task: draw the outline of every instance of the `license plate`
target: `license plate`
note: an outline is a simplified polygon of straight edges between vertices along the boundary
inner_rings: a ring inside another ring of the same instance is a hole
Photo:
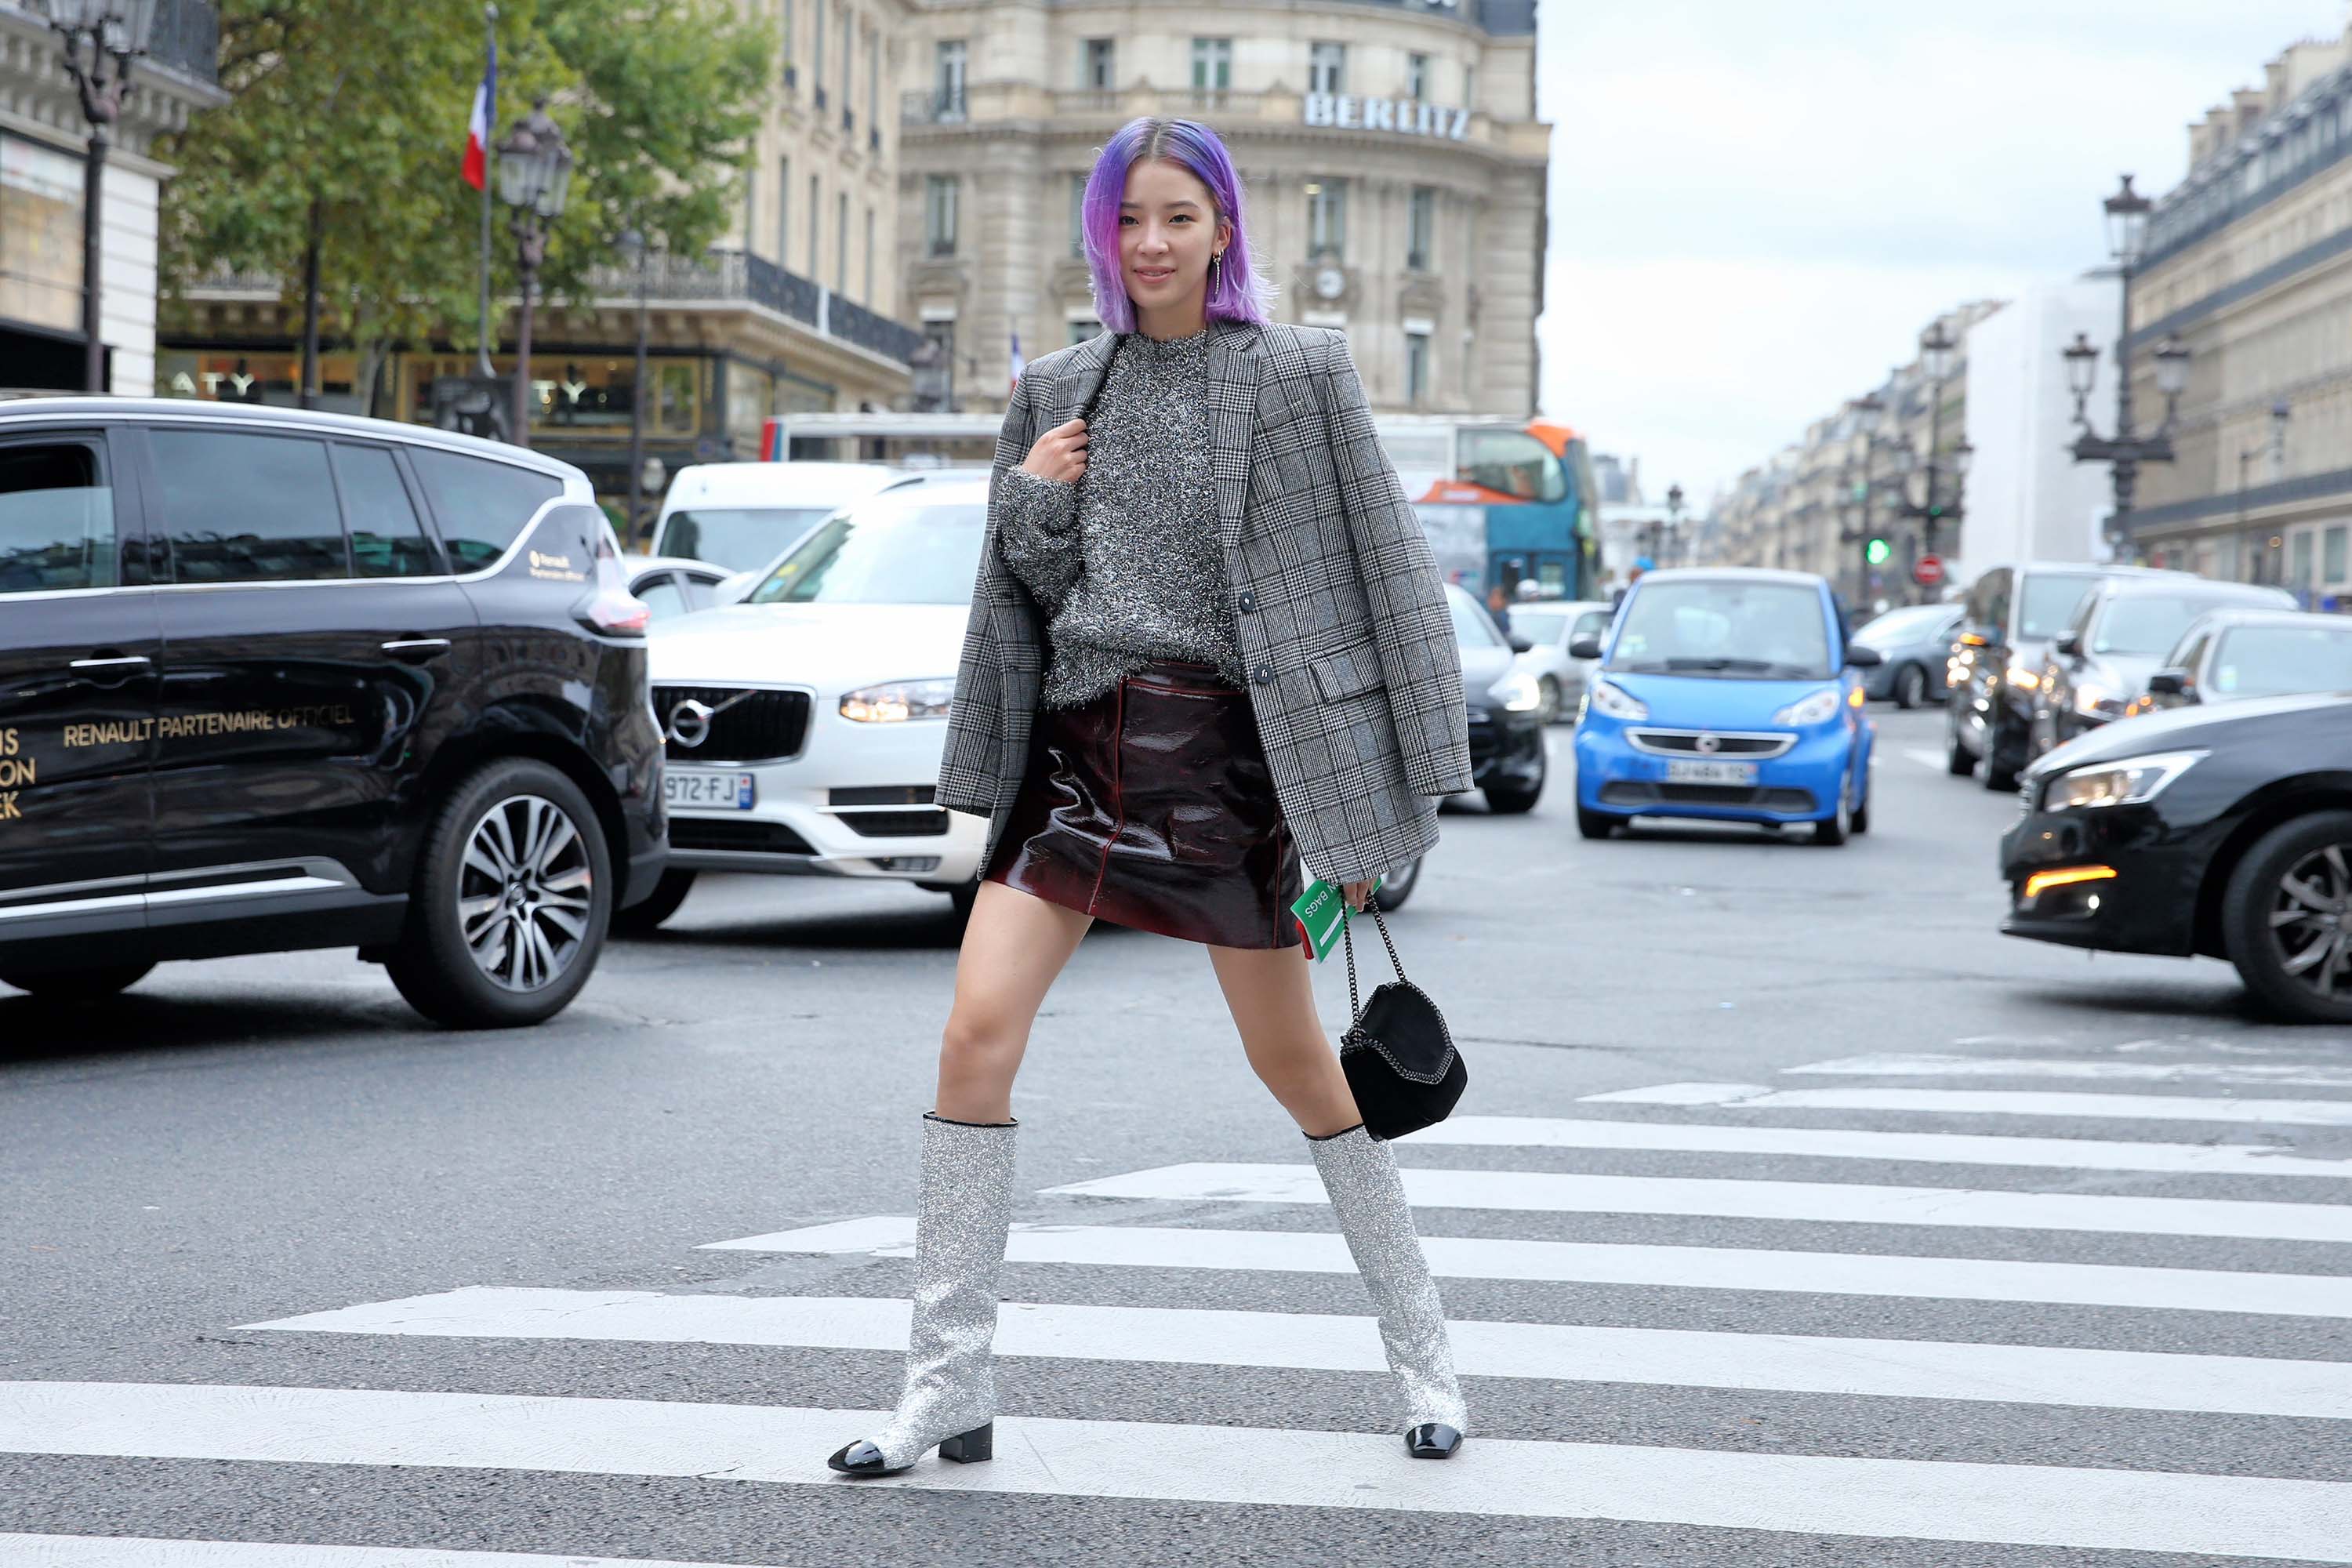
[[[666,768],[664,775],[665,800],[667,806],[711,810],[751,810],[756,800],[754,776],[751,773],[672,767]]]
[[[1754,785],[1757,778],[1757,765],[1751,763],[1678,759],[1666,762],[1666,780],[1670,783],[1723,785]]]

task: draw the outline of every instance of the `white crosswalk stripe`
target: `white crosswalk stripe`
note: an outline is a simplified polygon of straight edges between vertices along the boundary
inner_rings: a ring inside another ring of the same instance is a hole
[[[363,1466],[426,1466],[1096,1498],[1645,1521],[1838,1535],[2352,1563],[2352,1484],[2061,1466],[2010,1466],[1482,1438],[1448,1465],[1416,1464],[1391,1436],[1160,1423],[999,1417],[996,1458],[982,1466],[919,1465],[901,1477],[845,1483],[824,1474],[821,1455],[877,1421],[880,1412],[517,1395],[214,1385],[55,1383],[0,1384],[0,1450]]]
[[[2352,1277],[1732,1247],[1555,1242],[1503,1238],[1423,1237],[1423,1248],[1434,1274],[1451,1278],[2033,1303],[2352,1319]],[[1011,1262],[1195,1269],[1349,1274],[1355,1264],[1337,1234],[1139,1226],[1102,1226],[1017,1224],[1006,1252]],[[908,1215],[874,1217],[705,1245],[710,1249],[912,1258],[916,1219]]]
[[[2181,1097],[2177,1084],[2338,1086],[2332,1068],[1887,1054],[1832,1058],[1780,1070],[1799,1075],[2104,1080],[2136,1092],[1668,1083],[1585,1097],[1582,1105],[1646,1107],[1633,1119],[1465,1115],[1398,1145],[1431,1259],[1444,1279],[1562,1286],[1540,1322],[1456,1312],[1451,1330],[1475,1415],[1480,1386],[1577,1385],[1772,1394],[1906,1440],[1879,1401],[1911,1400],[1960,1431],[1986,1405],[2037,1410],[2041,1421],[2352,1422],[2352,1360],[2190,1352],[2265,1348],[2297,1320],[2352,1322],[2352,1271],[2308,1250],[2352,1245],[2352,1205],[2335,1201],[2352,1163],[2291,1148],[2292,1129],[2352,1126],[2352,1100]],[[1891,1563],[1904,1541],[2352,1563],[2352,1483],[2101,1461],[2095,1446],[2048,1449],[2089,1463],[1978,1462],[1972,1452],[1805,1452],[1524,1440],[1486,1429],[1446,1466],[1408,1460],[1391,1434],[1128,1420],[1000,1416],[996,1459],[852,1484],[825,1472],[822,1456],[875,1424],[876,1413],[793,1405],[788,1380],[766,1405],[472,1392],[191,1384],[0,1383],[0,1452],[355,1467],[424,1467],[1199,1504],[1591,1521],[1884,1540]],[[1024,1202],[1007,1262],[1062,1270],[1008,1281],[996,1346],[1010,1360],[1083,1380],[1087,1365],[1166,1363],[1194,1385],[1309,1370],[1378,1377],[1384,1363],[1374,1322],[1358,1312],[1257,1310],[1251,1281],[1353,1272],[1311,1164],[1198,1163],[1149,1168],[1052,1187]],[[907,1334],[906,1273],[866,1276],[855,1260],[911,1257],[913,1218],[883,1214],[701,1244],[700,1254],[828,1255],[840,1295],[475,1285],[241,1324],[329,1357],[331,1343],[591,1342],[657,1364],[666,1346],[747,1346],[890,1358]],[[718,1568],[721,1565],[404,1548],[0,1534],[0,1563],[82,1568]],[[2011,1136],[1866,1124],[1874,1112],[2215,1122],[2217,1142]],[[1627,1287],[1669,1291],[1803,1327],[1801,1333],[1575,1321],[1594,1292]],[[1213,1306],[1087,1300],[1091,1270],[1194,1274]],[[1680,1245],[1667,1237],[1685,1218],[1831,1225],[1796,1247]],[[1665,1153],[1696,1174],[1445,1167],[1449,1150],[1587,1163]],[[1510,1227],[1514,1215],[1658,1228],[1662,1238],[1586,1240],[1429,1233]],[[2071,1310],[2038,1343],[1970,1317],[1973,1303]],[[2197,1267],[2243,1252],[2218,1242],[2283,1244],[2304,1273]],[[1918,1184],[1780,1178],[1836,1171],[1822,1162],[1908,1163]],[[1909,1301],[1942,1314],[1911,1337],[1879,1308],[1843,1297]],[[2159,1337],[2107,1311],[2155,1312],[2216,1338]],[[1835,1127],[1757,1126],[1748,1112],[1840,1111]],[[2162,1267],[2100,1260],[2102,1247],[2160,1244]],[[1937,1185],[1993,1169],[2047,1190]],[[2163,1183],[2163,1195],[2095,1189]]]

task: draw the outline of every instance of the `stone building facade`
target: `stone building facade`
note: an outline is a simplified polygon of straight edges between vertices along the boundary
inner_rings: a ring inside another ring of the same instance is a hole
[[[1528,417],[1539,386],[1534,322],[1542,307],[1549,127],[1536,118],[1533,0],[1219,0],[1178,10],[1065,0],[917,0],[899,170],[904,307],[951,359],[956,405],[983,410],[1003,405],[1015,343],[1030,358],[1099,330],[1077,237],[1076,195],[1098,149],[1123,122],[1144,114],[1200,118],[1225,139],[1243,174],[1253,248],[1278,288],[1278,319],[1345,328],[1376,408]]]

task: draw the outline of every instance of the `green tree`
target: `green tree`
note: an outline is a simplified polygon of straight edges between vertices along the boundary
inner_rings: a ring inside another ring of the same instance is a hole
[[[366,386],[394,343],[441,339],[475,346],[479,196],[458,175],[467,118],[482,67],[483,19],[473,0],[223,0],[220,77],[233,101],[192,121],[163,152],[181,171],[164,191],[161,242],[162,287],[174,298],[219,267],[271,273],[311,329],[357,347]],[[542,95],[576,155],[570,205],[551,237],[540,279],[543,298],[578,293],[590,268],[613,261],[612,236],[631,226],[675,254],[696,255],[725,228],[764,103],[774,38],[730,0],[501,0],[499,26],[500,110],[493,139]],[[520,289],[516,256],[499,205],[492,250],[493,289],[505,300]]]

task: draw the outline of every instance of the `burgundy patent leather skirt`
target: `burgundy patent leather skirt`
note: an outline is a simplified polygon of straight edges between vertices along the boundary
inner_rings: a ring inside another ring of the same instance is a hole
[[[1281,813],[1248,696],[1219,680],[1212,665],[1159,659],[1108,693],[1077,707],[1036,712],[1030,755],[1019,795],[985,878],[1115,924],[1218,946],[1254,949],[1296,946],[1301,941],[1289,908],[1303,891],[1298,858]]]

